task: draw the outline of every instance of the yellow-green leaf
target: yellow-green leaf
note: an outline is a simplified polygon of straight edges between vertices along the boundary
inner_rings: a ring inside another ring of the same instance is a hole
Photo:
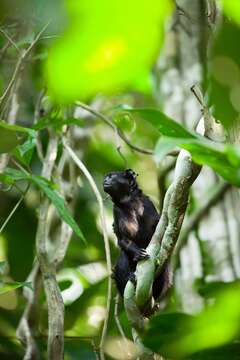
[[[69,13],[69,27],[63,36],[51,50],[47,67],[48,84],[50,92],[57,100],[66,102],[78,99],[87,99],[99,92],[106,93],[114,93],[119,92],[127,88],[148,90],[150,82],[150,70],[162,42],[164,21],[170,9],[170,0],[161,1],[157,0],[114,0],[86,0],[76,1],[70,0],[67,2]]]

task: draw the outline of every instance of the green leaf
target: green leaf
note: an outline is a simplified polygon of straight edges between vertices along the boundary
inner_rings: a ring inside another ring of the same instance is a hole
[[[66,222],[81,239],[85,242],[85,238],[81,230],[69,211],[65,205],[64,200],[55,190],[56,186],[55,184],[41,176],[33,175],[14,169],[10,168],[6,168],[4,174],[10,177],[13,181],[26,180],[31,182],[41,189],[50,200],[56,208],[62,220]]]
[[[36,130],[40,130],[50,127],[55,128],[53,129],[58,130],[62,128],[62,126],[67,125],[76,125],[82,127],[83,127],[85,123],[84,121],[80,119],[70,118],[65,119],[57,117],[45,116],[47,117],[43,117],[34,125],[34,129]]]
[[[239,284],[233,283],[230,286],[216,295],[215,302],[205,308],[202,312],[195,316],[190,316],[186,314],[172,313],[159,314],[151,320],[147,331],[144,337],[144,344],[148,347],[167,358],[176,359],[195,359],[192,355],[206,350],[216,348],[232,342],[239,337],[240,323],[240,314],[239,301],[240,291]]]
[[[32,158],[33,152],[36,145],[36,139],[31,137],[29,137],[29,139],[25,142],[22,144],[17,146],[13,151],[14,156],[22,163],[25,165],[29,165]]]
[[[37,185],[45,194],[51,201],[56,208],[60,216],[73,230],[84,242],[86,241],[84,235],[83,235],[81,230],[78,225],[75,221],[67,208],[64,203],[64,199],[55,191],[51,188],[47,182],[41,177],[33,175],[30,180]]]
[[[4,121],[0,121],[0,128],[2,128],[10,131],[17,132],[26,133],[33,137],[36,135],[35,130],[28,128],[16,125],[12,125],[7,123]]]
[[[236,340],[236,342],[228,344],[227,345],[216,348],[198,352],[188,357],[188,360],[224,360],[228,359],[235,360],[239,360],[239,341],[237,342]]]
[[[0,183],[7,184],[5,185],[10,185],[14,184],[14,181],[12,177],[6,174],[1,173],[0,176]]]
[[[1,140],[0,145],[0,153],[7,153],[9,152],[19,144],[21,143],[21,139],[19,138],[18,138],[16,134],[3,128],[0,128],[0,136]]]
[[[0,285],[0,295],[4,294],[10,291],[12,291],[18,288],[23,287],[25,286],[30,288],[31,289],[32,289],[32,285],[31,282],[1,282]]]
[[[57,101],[70,102],[77,99],[86,100],[100,92],[105,94],[118,93],[126,89],[139,89],[146,92],[150,90],[150,71],[163,41],[164,23],[171,9],[171,2],[167,0],[160,2],[156,0],[130,0],[84,0],[67,2],[69,13],[69,25],[62,37],[50,51],[46,69],[48,81],[48,88],[51,94]]]
[[[170,152],[177,146],[179,145],[179,139],[172,138],[166,137],[161,137],[158,141],[155,147],[154,155],[155,161],[159,164],[163,161],[164,157]]]
[[[212,298],[210,299],[216,298],[217,295],[222,292],[227,291],[233,287],[233,286],[240,287],[240,282],[239,280],[235,280],[237,281],[231,282],[215,281],[207,283],[206,282],[202,283],[201,283],[197,286],[197,290],[199,294],[203,297],[207,299]]]
[[[234,21],[240,25],[240,4],[238,0],[223,0],[223,9],[226,15],[231,17]]]
[[[7,167],[4,172],[3,174],[9,178],[12,182],[24,180],[30,180],[30,175],[20,170],[15,169]]]
[[[147,121],[153,125],[162,135],[175,138],[180,138],[193,139],[197,138],[197,135],[184,128],[184,127],[158,110],[149,108],[138,108],[140,109],[134,108],[136,109],[128,109],[124,110],[122,114],[124,115],[128,114],[133,117],[137,119],[143,119]]]
[[[33,137],[35,136],[35,132],[34,130],[19,126],[15,125],[11,125],[3,121],[0,121],[0,136],[1,140],[0,145],[0,153],[5,153],[9,152],[15,148],[15,147],[23,142],[26,135],[27,134]]]
[[[195,162],[201,165],[207,165],[209,166],[220,175],[229,182],[239,187],[240,187],[240,172],[239,168],[240,160],[240,156],[237,148],[233,145],[225,145],[213,142],[203,138],[198,137],[198,139],[186,140],[188,139],[178,139],[178,140],[170,138],[161,138],[157,144],[155,150],[155,157],[157,162],[160,162],[166,154],[177,146],[187,150],[190,152],[192,157]]]

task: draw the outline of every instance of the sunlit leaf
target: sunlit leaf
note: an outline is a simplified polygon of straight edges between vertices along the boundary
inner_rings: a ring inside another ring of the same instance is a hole
[[[233,285],[237,287],[237,286],[240,287],[240,282],[238,281],[230,282],[216,281],[212,281],[214,282],[204,283],[199,285],[198,288],[198,293],[202,296],[206,298],[216,298],[217,295],[222,292],[227,291],[233,287]]]
[[[7,185],[11,185],[15,182],[14,181],[11,176],[10,176],[6,174],[1,173],[0,176],[0,183],[2,183]]]
[[[176,359],[191,358],[191,354],[208,349],[212,349],[227,344],[237,338],[240,328],[240,313],[239,302],[240,290],[239,286],[233,285],[228,290],[221,292],[214,304],[208,307],[199,314],[193,317],[186,314],[171,313],[158,315],[150,321],[150,325],[145,336],[145,345],[167,358]]]
[[[162,42],[164,20],[169,13],[170,1],[160,2],[156,0],[134,0],[130,1],[124,0],[83,0],[78,2],[70,0],[67,3],[70,17],[69,28],[51,51],[47,65],[47,74],[49,89],[52,95],[60,101],[72,101],[78,98],[87,99],[99,92],[106,93],[116,93],[128,88],[145,90],[149,89],[150,70]]]
[[[222,1],[223,5],[223,9],[226,15],[229,16],[240,25],[240,2],[237,0],[224,0]]]

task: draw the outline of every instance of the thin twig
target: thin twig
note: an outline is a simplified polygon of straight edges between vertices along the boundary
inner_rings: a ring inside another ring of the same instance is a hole
[[[38,34],[34,40],[27,49],[22,51],[19,57],[14,71],[11,79],[8,85],[3,94],[0,98],[0,106],[6,98],[10,90],[16,79],[21,68],[21,66],[23,62],[27,57],[33,48],[49,25],[50,22],[48,22],[42,29]]]
[[[0,235],[4,229],[16,211],[24,199],[29,189],[29,184],[26,189],[16,204],[13,208],[8,216],[2,225],[0,229]]]
[[[122,130],[117,127],[107,116],[98,111],[83,103],[79,101],[76,101],[76,105],[80,107],[97,117],[104,121],[109,127],[111,127],[114,132],[125,142],[128,147],[137,152],[140,153],[147,155],[153,155],[155,151],[147,149],[144,149],[131,143]],[[174,151],[170,151],[167,155],[172,156],[176,156],[180,153],[179,152],[178,150],[172,150]]]
[[[149,155],[153,155],[153,151],[151,150],[144,149],[132,144],[131,143],[127,138],[123,132],[106,116],[98,111],[83,103],[79,101],[77,101],[76,104],[78,106],[89,112],[102,120],[109,126],[113,129],[115,133],[117,133],[122,140],[133,150],[143,154]]]
[[[111,289],[112,285],[111,276],[111,264],[110,247],[107,232],[105,214],[102,197],[92,176],[86,167],[67,143],[65,139],[63,139],[63,144],[65,148],[68,152],[70,156],[79,168],[83,173],[87,179],[95,195],[99,205],[102,227],[104,241],[106,258],[107,263],[108,279],[108,291],[107,298],[106,315],[102,332],[100,343],[100,354],[101,360],[105,359],[104,358],[104,354],[103,349],[107,332],[108,323],[110,310],[111,300]]]
[[[39,118],[39,115],[42,102],[44,95],[45,95],[46,89],[43,89],[39,94],[37,99],[34,114],[34,124],[36,124]],[[41,162],[43,163],[44,159],[44,155],[39,132],[37,132],[36,141],[36,147],[38,156]]]
[[[3,47],[1,48],[0,53],[0,59],[2,62],[2,59],[7,51],[8,49],[11,45],[10,41],[7,41]]]
[[[7,33],[8,32],[4,31],[1,27],[0,30],[0,31],[6,38],[16,49],[19,53],[20,49],[19,48],[17,45]]]

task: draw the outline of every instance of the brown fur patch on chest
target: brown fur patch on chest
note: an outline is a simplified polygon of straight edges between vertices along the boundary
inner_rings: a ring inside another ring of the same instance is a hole
[[[122,220],[122,224],[121,224],[128,236],[132,238],[135,237],[139,229],[139,217],[143,215],[144,209],[143,203],[139,201],[137,202],[136,202],[126,218]]]
[[[128,219],[124,221],[124,225],[126,232],[129,236],[130,237],[132,238],[133,237],[137,234],[139,227],[138,223],[133,217],[132,219]]]

